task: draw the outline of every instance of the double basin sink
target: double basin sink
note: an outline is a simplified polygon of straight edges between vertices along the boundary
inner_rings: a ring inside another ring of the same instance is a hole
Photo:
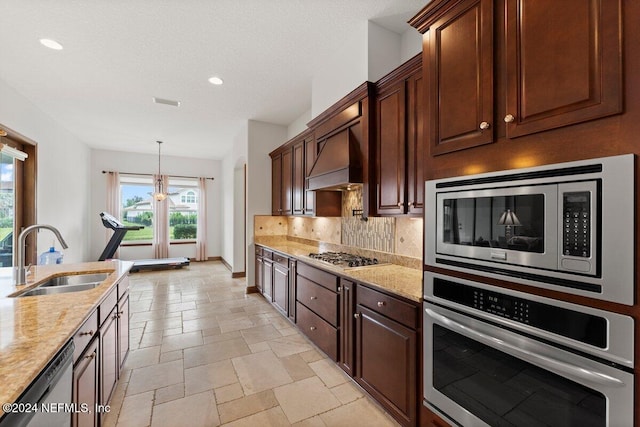
[[[76,274],[59,276],[51,278],[37,286],[13,296],[18,297],[45,295],[83,291],[92,289],[101,284],[111,273],[103,273]]]

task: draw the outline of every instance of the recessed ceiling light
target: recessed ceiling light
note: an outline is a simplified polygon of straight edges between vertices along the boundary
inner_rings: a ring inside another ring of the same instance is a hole
[[[220,78],[215,76],[208,79],[208,81],[212,84],[217,85],[221,85],[223,84],[223,80]]]
[[[55,40],[43,38],[39,40],[41,44],[51,49],[58,50],[62,50],[63,46]]]

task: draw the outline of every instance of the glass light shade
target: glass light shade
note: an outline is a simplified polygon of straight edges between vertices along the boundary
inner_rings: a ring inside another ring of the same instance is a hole
[[[159,192],[153,194],[153,198],[157,201],[162,201],[166,199],[167,198],[167,194]]]
[[[507,209],[501,216],[498,221],[497,225],[517,226],[521,226],[521,224],[514,212],[513,212],[509,209]]]

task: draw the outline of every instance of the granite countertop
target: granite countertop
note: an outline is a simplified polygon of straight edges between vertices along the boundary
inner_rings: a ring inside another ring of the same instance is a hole
[[[347,278],[388,291],[416,302],[422,302],[423,293],[422,289],[423,271],[393,264],[380,265],[371,267],[360,267],[344,269],[310,258],[309,253],[319,252],[319,247],[283,239],[279,240],[261,239],[257,238],[255,243],[259,245],[290,256],[321,269],[332,272]]]
[[[34,266],[28,278],[28,285],[13,286],[12,268],[0,268],[0,403],[13,403],[79,328],[112,288],[132,268],[133,262],[115,261],[39,266]],[[111,272],[107,279],[94,289],[77,292],[16,298],[9,296],[35,286],[51,277],[69,274],[97,273],[98,272]],[[0,409],[0,417],[5,413]]]

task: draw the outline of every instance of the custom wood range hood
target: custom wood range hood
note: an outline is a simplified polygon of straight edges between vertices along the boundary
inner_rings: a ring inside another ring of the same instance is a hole
[[[347,128],[340,132],[328,138],[321,146],[317,157],[307,178],[309,190],[342,190],[346,189],[353,184],[363,184],[361,153],[359,151],[359,146],[353,135],[351,130]]]

